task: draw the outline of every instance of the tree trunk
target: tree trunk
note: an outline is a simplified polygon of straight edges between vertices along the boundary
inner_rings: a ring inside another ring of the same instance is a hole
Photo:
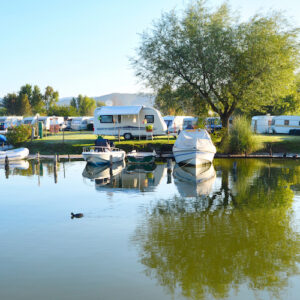
[[[222,128],[226,128],[228,132],[229,128],[229,121],[230,115],[226,113],[221,115],[220,115],[222,126]]]

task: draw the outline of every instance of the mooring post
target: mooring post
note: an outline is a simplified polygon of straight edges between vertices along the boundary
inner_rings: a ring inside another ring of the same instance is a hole
[[[70,163],[70,154],[68,154],[68,159]]]
[[[5,169],[9,169],[9,160],[7,156],[5,158]]]
[[[112,155],[110,155],[110,160],[109,164],[110,170],[110,175],[112,178],[112,166],[113,164]]]
[[[39,152],[37,152],[36,157],[38,164],[40,161],[40,156]]]
[[[54,168],[54,180],[56,184],[57,182],[57,155],[55,154],[53,158]]]

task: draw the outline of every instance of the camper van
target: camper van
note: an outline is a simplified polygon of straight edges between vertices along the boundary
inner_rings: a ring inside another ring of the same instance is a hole
[[[176,135],[180,133],[180,131],[186,129],[189,125],[193,127],[194,124],[192,124],[197,122],[193,120],[197,118],[195,118],[191,116],[165,116],[163,118],[167,126],[168,133],[172,135]]]
[[[78,131],[83,130],[87,130],[87,126],[89,121],[90,120],[94,117],[90,117],[84,116],[86,117],[76,117],[72,118],[71,125],[71,130]]]
[[[94,115],[94,133],[98,135],[123,136],[127,140],[137,137],[145,137],[150,134],[154,136],[161,135],[165,135],[167,130],[167,126],[162,117],[159,111],[153,108],[144,106],[104,106],[96,108]],[[152,125],[152,128],[148,125]]]
[[[2,132],[6,132],[9,127],[16,126],[20,125],[22,121],[23,117],[21,116],[2,116],[4,117],[0,117],[0,131]]]
[[[269,115],[264,115],[260,116],[256,116],[252,117],[251,126],[251,128],[253,132],[262,134],[267,133],[271,133],[272,131],[271,132],[272,121],[274,117]]]
[[[296,131],[300,130],[300,116],[287,116],[281,115],[283,116],[278,116],[274,117],[273,116],[271,129],[273,133],[284,134],[295,134]]]

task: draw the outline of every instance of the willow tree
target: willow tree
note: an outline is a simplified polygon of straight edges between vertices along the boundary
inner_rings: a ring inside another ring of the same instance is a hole
[[[165,14],[155,23],[153,28],[141,35],[141,43],[137,50],[137,56],[132,60],[137,75],[147,84],[157,91],[167,83],[175,89],[183,85],[188,84],[198,99],[198,105],[208,104],[221,118],[223,126],[227,128],[229,118],[237,107],[257,108],[262,104],[287,95],[294,78],[294,72],[297,68],[299,51],[297,41],[298,30],[291,27],[282,16],[274,13],[266,16],[256,15],[244,23],[238,20],[225,3],[214,11],[206,7],[203,1],[198,1],[190,5],[180,15],[174,11]]]

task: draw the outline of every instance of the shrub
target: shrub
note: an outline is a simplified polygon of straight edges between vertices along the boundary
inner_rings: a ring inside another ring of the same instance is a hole
[[[31,126],[29,125],[21,125],[9,128],[8,127],[7,135],[6,135],[8,143],[14,145],[18,145],[26,141],[30,138],[31,134]]]
[[[239,116],[234,119],[233,125],[229,132],[228,141],[226,147],[230,153],[235,153],[239,154],[244,153],[246,154],[257,150],[261,147],[261,143],[257,140],[252,132],[250,123],[245,116]]]

